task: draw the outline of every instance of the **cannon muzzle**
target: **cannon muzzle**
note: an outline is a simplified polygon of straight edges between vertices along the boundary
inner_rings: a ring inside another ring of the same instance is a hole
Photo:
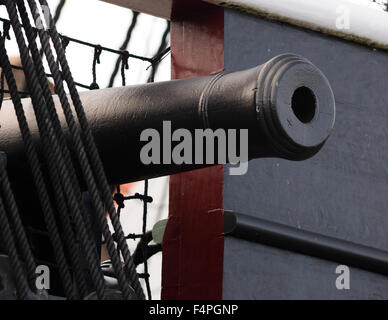
[[[81,98],[110,183],[114,184],[171,174],[203,167],[211,164],[177,163],[143,164],[139,155],[146,142],[140,140],[141,133],[148,128],[156,129],[159,133],[163,131],[163,122],[171,120],[171,131],[182,128],[194,133],[198,129],[248,129],[249,134],[248,149],[249,159],[263,157],[277,157],[293,160],[307,159],[317,153],[324,144],[333,128],[335,117],[335,103],[333,93],[326,77],[309,61],[299,56],[291,54],[284,54],[274,58],[262,65],[248,70],[211,76],[91,91],[81,93]],[[11,101],[5,101],[0,112],[0,149],[7,154],[9,175],[14,183],[24,183],[29,176],[25,151]],[[28,121],[35,141],[39,148],[39,135],[30,99],[24,99],[23,103]],[[65,133],[68,138],[70,149],[72,144],[58,98],[54,96],[56,106]]]

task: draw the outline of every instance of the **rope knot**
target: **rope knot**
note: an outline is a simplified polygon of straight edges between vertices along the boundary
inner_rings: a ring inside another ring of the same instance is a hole
[[[148,203],[152,203],[153,202],[153,198],[150,196],[137,193],[134,196],[134,198],[141,200],[144,202]]]
[[[125,51],[123,51],[121,56],[122,62],[123,65],[125,69],[129,69],[129,65],[128,62],[130,54],[129,53],[126,49]]]
[[[96,64],[100,64],[100,58],[102,51],[102,47],[99,45],[98,44],[95,48],[94,56],[94,60],[98,63]]]
[[[125,207],[124,200],[125,202],[125,198],[123,194],[121,193],[116,193],[113,198],[113,199],[117,204],[119,208],[123,208]]]
[[[64,49],[65,51],[68,46],[70,42],[69,39],[68,39],[64,37],[62,37],[61,40],[63,49]]]
[[[10,22],[8,21],[4,21],[3,24],[3,34],[4,38],[8,39],[9,40],[11,39],[10,34]]]
[[[95,90],[99,89],[99,85],[95,82],[93,82],[89,87],[90,90]]]

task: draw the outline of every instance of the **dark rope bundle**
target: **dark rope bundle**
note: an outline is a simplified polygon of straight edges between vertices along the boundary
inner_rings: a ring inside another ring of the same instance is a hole
[[[120,239],[119,247],[123,253],[126,268],[130,271],[130,281],[139,297],[143,299],[143,295],[133,263],[118,220],[113,204],[105,174],[95,145],[86,118],[67,63],[59,37],[54,27],[49,32],[57,53],[58,60],[62,68],[62,74],[69,88],[81,128],[86,151],[90,160],[90,164],[82,149],[82,140],[78,139],[77,132],[73,132],[77,154],[80,158],[80,164],[83,170],[88,188],[93,200],[93,204],[99,220],[103,233],[108,245],[108,250],[113,262],[113,265],[119,281],[120,287],[127,299],[130,297],[130,292],[122,272],[120,260],[116,253],[112,238],[105,217],[104,203],[108,210],[116,233]],[[50,57],[50,45],[44,45],[48,43],[48,35],[42,31],[38,31],[45,50],[46,56]],[[31,11],[35,12],[36,20],[38,11],[34,1],[28,1]],[[62,91],[63,95],[63,99],[67,99],[60,85],[56,87],[58,95]],[[69,122],[71,119],[67,117],[69,128],[75,130],[74,121],[72,126]],[[49,62],[51,70],[54,74],[56,65]],[[47,6],[47,1],[40,1],[41,5]],[[94,171],[97,181],[94,180],[92,170]],[[64,108],[67,104],[62,101]]]
[[[70,299],[85,297],[86,292],[83,283],[74,232],[79,239],[81,249],[86,259],[98,298],[104,299],[106,291],[103,275],[99,266],[98,252],[85,219],[85,208],[83,207],[79,183],[76,178],[75,172],[54,105],[38,49],[35,40],[35,34],[23,1],[16,2],[8,0],[5,3],[16,38],[42,142],[44,156],[47,164],[50,186],[54,190],[56,207],[48,195],[45,180],[24,114],[23,108],[5,48],[1,48],[0,56],[13,102],[17,113],[31,168],[41,203],[42,209],[53,247],[66,296]],[[82,105],[68,66],[63,47],[55,26],[48,30],[37,28],[39,37],[55,83],[55,89],[60,99],[73,142],[78,161],[82,169],[99,223],[104,235],[123,296],[127,299],[133,299],[133,292],[128,283],[133,287],[138,298],[143,299],[144,295],[114,207],[106,177],[84,113]],[[105,207],[107,207],[117,236],[120,250],[123,254],[125,265],[123,269],[105,218]],[[78,117],[79,127],[77,125],[64,90],[63,79],[66,82]],[[35,21],[41,21],[40,11],[35,1],[27,1]],[[78,283],[75,287],[65,253],[65,245],[70,253],[70,259]],[[56,213],[64,232],[60,235],[56,219]],[[55,61],[50,43],[51,41],[56,51],[57,61]],[[46,14],[48,6],[46,1],[40,1],[40,6],[45,6]],[[51,13],[45,22],[50,27]],[[22,24],[28,41],[28,45],[23,35]],[[18,20],[20,15],[22,23]]]
[[[83,263],[86,263],[96,296],[101,300],[107,297],[103,274],[100,267],[99,254],[88,219],[73,161],[62,130],[52,96],[48,78],[52,78],[67,122],[75,155],[89,193],[96,219],[104,237],[119,287],[125,299],[144,299],[144,294],[139,281],[139,277],[145,280],[148,298],[151,299],[147,260],[156,250],[149,254],[147,226],[147,204],[153,200],[148,195],[148,181],[145,181],[144,194],[125,197],[121,195],[119,186],[113,199],[77,90],[75,86],[91,89],[98,89],[96,67],[103,51],[108,51],[119,55],[112,77],[113,82],[121,63],[122,86],[126,84],[125,70],[129,68],[128,59],[132,58],[149,62],[151,69],[149,82],[153,81],[159,63],[170,50],[167,46],[168,24],[157,53],[152,59],[131,54],[126,50],[139,14],[135,12],[125,40],[120,50],[116,50],[59,35],[54,26],[66,1],[61,1],[53,18],[49,12],[46,0],[26,0],[33,19],[40,22],[32,25],[24,1],[3,1],[7,9],[10,20],[0,18],[3,23],[4,35],[1,39],[0,54],[1,65],[0,100],[5,92],[10,93],[15,109],[49,237],[51,242],[64,292],[68,299],[78,299],[90,296],[90,289],[86,283]],[[139,199],[143,201],[143,226],[141,235],[136,235],[133,239],[141,238],[135,255],[143,258],[144,274],[138,274],[126,241],[130,236],[125,237],[120,222],[120,212],[124,205],[124,200]],[[94,48],[92,71],[93,82],[89,86],[78,83],[73,80],[64,52],[71,41]],[[32,290],[32,283],[36,274],[30,272],[35,263],[28,245],[20,230],[21,222],[15,222],[15,210],[7,204],[5,210],[13,210],[11,223],[18,248],[23,248],[21,254],[27,269],[29,288],[23,285],[23,279],[19,279],[17,285],[20,298],[26,298],[27,290]],[[24,114],[21,96],[28,94],[31,98],[42,143],[45,167],[40,161]],[[9,39],[9,33],[11,26],[15,35],[22,62],[22,67],[11,65],[4,45],[5,38]],[[12,69],[24,70],[29,92],[18,91]],[[18,266],[11,242],[9,255],[18,278],[22,272]],[[76,120],[64,87],[64,81],[67,85],[77,118]],[[8,235],[12,230],[7,230],[7,221],[3,219],[0,232]],[[105,215],[107,210],[114,229],[112,236]],[[43,54],[45,56],[51,73],[46,73],[42,63]],[[42,47],[38,50],[37,37],[38,36]],[[117,213],[114,207],[113,200],[118,204]],[[9,91],[3,88],[6,79]],[[3,192],[8,198],[12,191]],[[124,264],[119,259],[122,254]],[[80,254],[85,258],[81,262]],[[44,20],[46,27],[41,27]],[[44,13],[43,19],[40,12]]]
[[[28,299],[31,295],[30,293],[35,291],[35,274],[36,266],[18,211],[16,204],[8,178],[6,167],[6,155],[0,151],[0,237],[4,245],[4,247],[9,258],[10,264],[15,276],[15,281],[18,298],[23,300]],[[4,46],[3,39],[0,39],[0,52]],[[24,259],[24,263],[20,260],[18,250]]]
[[[42,210],[47,228],[49,232],[51,241],[59,268],[60,275],[67,298],[74,298],[74,294],[72,282],[69,270],[65,260],[65,255],[63,249],[62,244],[54,217],[54,210],[51,202],[49,198],[49,194],[45,183],[41,166],[36,149],[33,143],[31,132],[28,125],[21,100],[12,71],[8,56],[4,44],[4,38],[1,38],[0,45],[0,59],[2,68],[6,78],[18,121],[26,151],[26,155],[28,159],[39,199],[41,204]]]
[[[64,160],[71,171],[72,166],[70,157],[60,125],[58,118],[55,117],[56,113],[54,104],[48,84],[44,74],[43,66],[41,65],[37,47],[35,43],[31,27],[29,23],[27,12],[24,3],[20,2],[19,7],[19,12],[23,22],[30,45],[32,56],[38,72],[38,77],[44,91],[45,98],[48,103],[49,109],[55,126],[55,130],[59,133],[59,139],[60,147],[64,153]],[[72,244],[74,238],[66,210],[65,200],[61,191],[61,187],[57,180],[53,186],[59,209],[61,222],[62,222],[66,241],[70,249],[69,249],[78,282],[80,286],[81,293],[85,294],[84,281],[81,280],[81,271],[79,261],[76,251],[75,244]],[[92,276],[99,285],[99,290],[102,295],[102,284],[103,280],[101,276],[98,276],[99,271],[98,264],[95,262],[96,258],[89,255],[97,251],[97,249],[87,237],[81,237],[81,242],[85,245],[86,257],[92,272]],[[86,229],[83,221],[79,218],[79,214],[75,214],[72,218],[76,221],[75,226],[79,228],[78,231],[86,235],[92,232]],[[66,182],[65,192],[72,193],[72,187],[76,187],[77,183],[74,171],[70,172],[72,179]],[[77,204],[82,203],[80,195],[80,191],[77,190],[78,199],[69,204],[69,213],[78,212]],[[67,179],[63,177],[64,181]]]
[[[0,109],[1,111],[2,102],[3,104],[5,85],[5,78],[4,73],[1,69],[0,80]]]

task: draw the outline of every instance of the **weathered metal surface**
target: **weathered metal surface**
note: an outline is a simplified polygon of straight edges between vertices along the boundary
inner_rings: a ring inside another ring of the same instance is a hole
[[[293,160],[307,159],[319,151],[328,137],[334,125],[335,111],[334,97],[327,79],[316,67],[300,56],[286,54],[275,57],[261,66],[243,71],[212,76],[171,81],[151,84],[85,92],[80,95],[109,179],[112,184],[121,183],[201,168],[208,165],[194,164],[177,165],[173,163],[152,164],[146,165],[142,163],[139,154],[146,143],[140,140],[141,133],[148,128],[156,129],[160,134],[160,138],[172,139],[163,135],[163,121],[171,121],[171,131],[181,128],[188,129],[194,135],[195,129],[249,129],[249,158],[268,157],[278,157]],[[24,152],[24,148],[11,101],[4,103],[0,113],[0,149],[7,153],[9,161],[9,175],[14,184],[20,184],[28,176],[28,167]],[[31,128],[35,142],[39,144],[39,136],[30,100],[26,99],[23,103],[27,118]],[[62,112],[59,112],[64,129],[67,132]],[[59,110],[59,101],[55,97],[55,102]],[[165,147],[163,152],[170,153]]]

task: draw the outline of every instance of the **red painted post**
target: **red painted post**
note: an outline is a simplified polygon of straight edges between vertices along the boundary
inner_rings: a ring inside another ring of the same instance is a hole
[[[209,214],[210,210],[222,208],[223,198],[223,165],[170,176],[170,193],[169,220],[164,237],[163,248],[162,291],[162,299],[222,299],[222,278],[223,266],[224,228],[222,210],[216,210]],[[172,77],[176,79],[201,76],[218,73],[224,70],[224,9],[196,0],[175,0],[171,25],[172,71]]]

